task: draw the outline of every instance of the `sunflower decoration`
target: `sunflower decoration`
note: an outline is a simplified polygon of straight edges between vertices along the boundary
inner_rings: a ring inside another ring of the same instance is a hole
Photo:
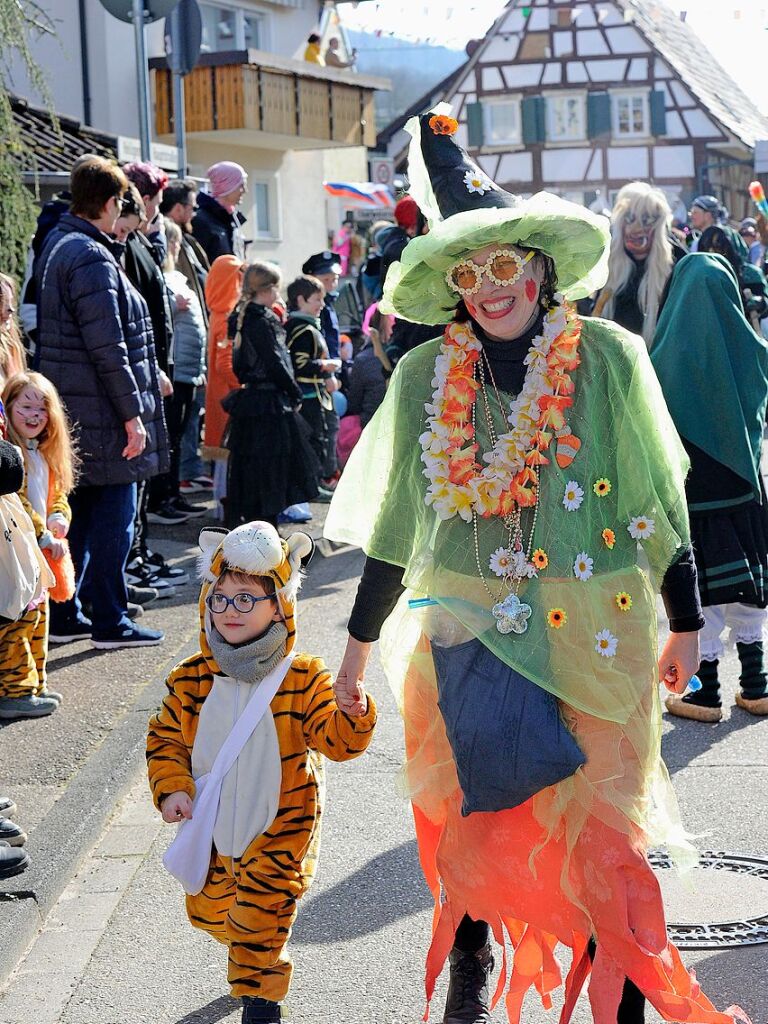
[[[605,528],[601,535],[604,543],[609,550],[612,550],[615,545],[616,539],[615,532],[609,528]]]
[[[611,482],[606,478],[600,478],[594,483],[593,488],[594,493],[599,497],[604,497],[608,495],[612,488]]]
[[[545,570],[548,566],[549,562],[547,553],[542,548],[538,548],[532,553],[531,560],[534,566],[538,570]]]
[[[561,608],[551,608],[547,615],[547,622],[550,627],[554,629],[561,629],[567,622],[567,613]]]
[[[455,134],[459,126],[458,120],[446,115],[434,115],[428,122],[430,128],[434,134],[451,136]]]
[[[631,609],[633,602],[629,593],[625,592],[620,592],[616,594],[615,599],[616,604],[620,611],[627,612]]]

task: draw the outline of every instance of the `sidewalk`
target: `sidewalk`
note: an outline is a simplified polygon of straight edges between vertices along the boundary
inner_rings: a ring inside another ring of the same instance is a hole
[[[0,786],[18,800],[20,821],[30,828],[33,869],[15,879],[18,900],[0,902],[0,963],[6,977],[50,911],[46,927],[0,999],[0,1022],[19,1024],[236,1024],[239,1009],[227,996],[224,949],[187,926],[180,889],[164,871],[160,859],[171,835],[150,806],[143,781],[143,739],[146,720],[162,695],[164,674],[194,637],[196,587],[188,585],[180,601],[164,602],[144,619],[167,630],[165,646],[121,655],[91,652],[84,644],[58,648],[52,682],[68,700],[50,720],[13,724],[0,731]],[[293,1024],[416,1024],[423,1011],[423,958],[429,939],[431,903],[419,871],[409,809],[394,790],[402,753],[402,726],[378,663],[368,677],[382,714],[372,749],[357,763],[330,767],[328,807],[318,880],[301,909],[292,945],[297,970],[290,1000]],[[712,727],[666,718],[664,750],[691,832],[709,833],[699,844],[703,849],[764,856],[767,850],[768,728],[731,705],[722,724]],[[323,652],[332,670],[337,669],[363,556],[347,551],[314,561],[299,611],[303,646]],[[757,876],[703,868],[694,875],[700,891],[692,894],[662,870],[672,922],[717,923],[768,915],[768,882]],[[718,1008],[740,1002],[758,1024],[768,1021],[768,945],[684,953]],[[161,546],[188,565],[200,520]],[[523,1010],[526,1024],[558,1020],[530,999]],[[731,703],[738,673],[734,657],[725,660],[725,690]],[[583,999],[573,1021],[585,1024],[592,1019]],[[440,987],[431,1018],[439,1022],[444,989]],[[103,832],[104,821],[114,811],[114,823]],[[504,1013],[497,1009],[493,1024],[503,1024]],[[319,533],[321,516],[307,528]]]

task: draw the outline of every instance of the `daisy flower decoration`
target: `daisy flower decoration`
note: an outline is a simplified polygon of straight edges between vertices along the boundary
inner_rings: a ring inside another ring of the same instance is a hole
[[[538,548],[532,553],[531,560],[534,566],[538,570],[545,570],[548,565],[548,556],[542,548]]]
[[[593,574],[593,560],[585,551],[578,554],[574,563],[573,568],[574,574],[576,578],[582,581],[589,580]]]
[[[502,577],[506,576],[509,572],[511,567],[511,561],[510,552],[505,547],[500,547],[490,555],[489,563],[489,567],[497,576]]]
[[[644,516],[633,517],[627,528],[631,537],[636,540],[644,540],[652,536],[655,531],[655,524],[654,520]]]
[[[604,497],[608,495],[612,488],[611,482],[606,478],[600,478],[594,483],[593,488],[594,493],[599,497]]]
[[[623,612],[627,612],[631,609],[633,601],[629,593],[625,592],[618,592],[615,597],[615,601],[618,608]]]
[[[469,170],[464,175],[463,180],[468,192],[483,195],[484,193],[493,189],[494,185],[490,178],[480,170],[473,171]]]
[[[616,539],[615,532],[609,528],[605,528],[601,535],[604,543],[609,550],[612,550],[615,545]]]
[[[563,505],[568,512],[572,512],[579,509],[584,499],[584,491],[576,481],[569,481],[566,485],[565,493],[563,499]]]
[[[597,653],[606,658],[614,657],[616,653],[618,644],[618,638],[613,635],[608,629],[603,629],[595,635],[595,649]]]
[[[550,627],[554,629],[561,629],[567,622],[567,613],[561,608],[551,608],[547,615],[547,622]]]

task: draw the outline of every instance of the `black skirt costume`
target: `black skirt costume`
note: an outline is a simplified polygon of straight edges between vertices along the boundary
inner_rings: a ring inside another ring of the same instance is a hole
[[[707,606],[741,603],[762,608],[768,606],[768,509],[765,490],[760,480],[762,503],[756,501],[747,482],[686,439],[681,438],[691,460],[691,472],[686,484],[692,542],[698,571],[698,582],[702,605]]]
[[[296,410],[302,401],[301,390],[294,379],[282,325],[272,310],[252,302],[245,313],[238,347],[233,348],[233,370],[242,386],[228,395],[222,403],[230,418],[224,445],[229,451],[226,515],[227,526],[231,528],[250,520],[276,516],[290,505],[316,498],[320,466],[309,441],[309,429]],[[234,338],[237,326],[237,314],[229,318],[229,336]]]

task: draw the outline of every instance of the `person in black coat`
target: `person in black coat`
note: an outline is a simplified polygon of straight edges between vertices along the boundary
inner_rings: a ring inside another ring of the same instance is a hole
[[[68,537],[77,575],[78,594],[91,559],[98,570],[87,574],[93,609],[93,623],[84,618],[78,597],[56,606],[57,621],[52,623],[51,635],[63,640],[91,636],[95,646],[103,648],[160,643],[163,633],[135,628],[127,616],[127,596],[123,573],[131,540],[136,502],[136,481],[168,470],[168,447],[151,322],[146,303],[131,284],[121,266],[122,245],[110,240],[128,183],[121,170],[105,159],[94,157],[76,166],[71,179],[72,205],[48,236],[37,271],[39,369],[57,388],[77,432],[82,465],[80,481],[70,500],[74,520]]]
[[[229,452],[227,491],[225,518],[229,529],[253,520],[262,520],[277,525],[277,515],[291,505],[317,497],[320,466],[309,440],[309,429],[299,414],[303,393],[294,378],[282,324],[271,308],[279,296],[280,274],[277,267],[268,263],[256,262],[248,266],[243,279],[242,297],[229,322],[229,335],[233,339],[233,369],[242,387],[231,392],[222,404],[231,417],[224,443]]]
[[[204,250],[210,265],[221,255],[229,254],[245,259],[245,243],[240,229],[246,218],[236,210],[247,189],[247,176],[245,170],[235,162],[223,161],[211,166],[207,171],[210,193],[199,193],[197,199],[197,210],[192,221],[192,233]]]

